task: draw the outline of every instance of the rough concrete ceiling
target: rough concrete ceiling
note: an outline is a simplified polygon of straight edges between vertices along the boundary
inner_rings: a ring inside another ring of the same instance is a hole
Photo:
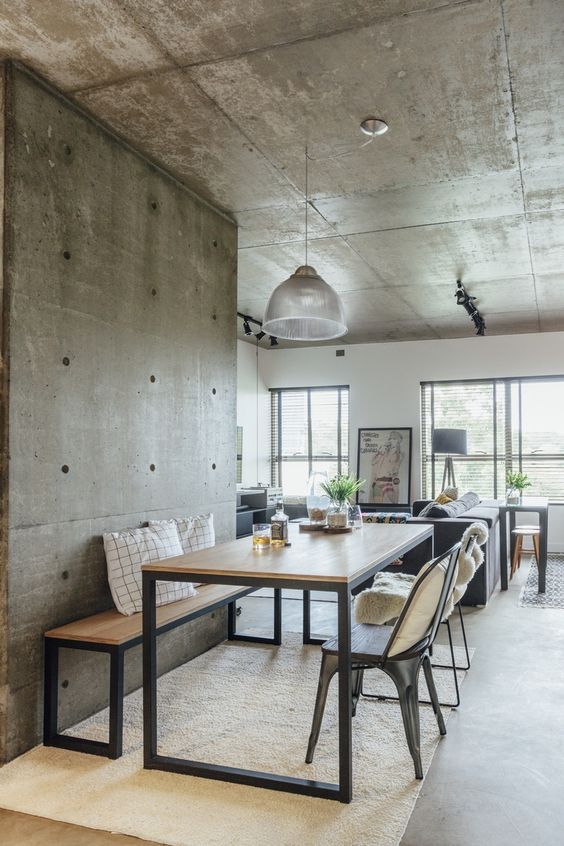
[[[490,334],[564,329],[564,2],[560,0],[288,0],[83,0],[0,0],[0,56],[19,59],[40,73],[196,191],[235,216],[240,227],[239,309],[260,319],[269,293],[303,261],[303,150],[310,146],[310,260],[342,294],[351,328],[345,342],[451,337],[472,334],[472,325],[453,297],[455,279],[461,275],[470,292],[477,295]],[[390,132],[360,151],[359,120],[372,112],[386,117]]]

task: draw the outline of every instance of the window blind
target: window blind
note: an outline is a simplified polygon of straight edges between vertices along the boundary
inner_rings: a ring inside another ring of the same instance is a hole
[[[305,497],[309,474],[315,470],[325,471],[330,478],[338,473],[348,472],[349,414],[349,386],[330,387],[319,387],[271,389],[271,480],[273,485],[282,487],[285,496]]]
[[[468,430],[468,456],[454,456],[457,484],[460,490],[474,490],[484,498],[505,496],[506,474],[509,470],[526,473],[532,483],[526,494],[547,496],[552,500],[564,500],[564,377],[530,377],[453,382],[426,382],[421,385],[422,452],[422,493],[425,498],[435,497],[441,484],[445,456],[432,456],[431,444],[433,428],[460,428]]]

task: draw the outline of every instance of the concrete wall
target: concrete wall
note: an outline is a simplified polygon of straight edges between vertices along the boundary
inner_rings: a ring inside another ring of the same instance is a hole
[[[2,752],[10,759],[39,741],[42,712],[42,633],[52,626],[111,607],[100,533],[141,524],[148,519],[213,510],[220,542],[234,536],[236,380],[235,322],[236,298],[236,230],[234,225],[25,72],[9,69],[5,276],[10,290],[10,423],[8,605],[8,727]],[[69,653],[61,669],[61,710],[63,726],[105,704],[106,658]],[[163,638],[162,669],[209,647],[224,635],[223,613]],[[140,680],[139,653],[129,655],[129,688]]]
[[[264,350],[259,360],[261,392],[265,395],[269,387],[350,384],[350,469],[356,473],[358,428],[376,426],[411,426],[413,431],[412,480],[411,500],[420,496],[420,381],[429,380],[541,375],[559,375],[564,373],[562,350],[564,346],[564,332],[556,332],[480,338],[473,336],[463,339],[288,349]],[[556,506],[551,509],[549,547],[556,551],[564,550],[564,507]],[[258,435],[264,443],[270,442],[267,428]],[[335,350],[345,348],[345,356],[336,358]]]

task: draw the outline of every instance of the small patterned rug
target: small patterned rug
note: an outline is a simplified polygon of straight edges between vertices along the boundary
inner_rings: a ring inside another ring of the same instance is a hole
[[[525,607],[548,608],[555,608],[564,609],[564,554],[549,554],[547,563],[546,582],[546,591],[543,595],[538,593],[538,571],[534,557],[532,559],[526,582],[521,590],[519,605]]]

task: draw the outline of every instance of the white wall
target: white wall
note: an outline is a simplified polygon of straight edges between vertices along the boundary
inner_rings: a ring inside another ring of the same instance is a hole
[[[521,335],[473,337],[463,339],[287,349],[263,350],[259,362],[261,378],[264,388],[346,384],[350,385],[350,468],[356,472],[358,427],[413,427],[412,482],[411,500],[420,497],[420,381],[454,379],[564,374],[564,332]],[[550,516],[550,547],[564,550],[564,507],[553,507]],[[335,349],[345,349],[345,357],[336,357]],[[258,434],[267,443],[267,429]]]
[[[243,457],[242,480],[243,486],[254,486],[258,483],[270,483],[269,442],[270,411],[268,390],[264,383],[261,373],[260,361],[266,352],[249,343],[239,341],[237,345],[237,425],[243,427]]]

